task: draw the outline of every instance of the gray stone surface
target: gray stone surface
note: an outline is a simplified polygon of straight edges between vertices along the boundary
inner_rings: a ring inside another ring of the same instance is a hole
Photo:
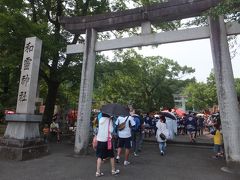
[[[161,156],[158,149],[158,145],[155,143],[147,143],[145,142],[143,150],[138,157],[130,157],[131,164],[124,168],[122,160],[117,166],[121,171],[120,175],[115,177],[110,174],[110,166],[108,161],[102,165],[105,176],[100,178],[110,180],[115,179],[128,180],[132,179],[145,180],[219,180],[238,180],[240,179],[239,175],[230,174],[221,171],[221,167],[225,166],[225,161],[222,159],[216,159],[210,158],[213,154],[212,148],[194,148],[190,146],[180,146],[172,144],[167,146],[167,152],[166,156]],[[51,154],[42,158],[22,162],[8,161],[0,161],[0,180],[43,180],[95,180],[96,162],[95,164],[96,159],[93,151],[91,151],[89,155],[74,157],[73,154],[73,144],[63,143],[59,144],[50,144],[50,150]]]
[[[209,18],[210,25],[210,29],[211,39],[210,37],[213,58],[213,62],[216,82],[217,92],[220,112],[221,116],[221,120],[222,130],[225,146],[226,158],[229,164],[236,163],[240,164],[240,130],[239,132],[240,126],[240,112],[237,99],[237,95],[236,90],[234,86],[234,79],[229,48],[225,25],[223,15],[218,18]]]
[[[13,122],[41,122],[42,120],[42,115],[28,114],[7,114],[5,119],[8,123],[9,121]]]
[[[20,140],[4,138],[1,138],[0,141],[0,158],[2,159],[15,160],[19,161],[32,159],[40,157],[48,154],[48,146],[45,144],[44,143],[42,139],[38,138],[39,139],[27,140]]]
[[[9,138],[22,139],[26,139],[39,138],[40,136],[39,128],[39,124],[38,123],[22,122],[8,122],[8,124],[5,132],[4,137]]]
[[[38,79],[40,60],[41,54],[42,41],[36,37],[26,38],[24,49],[23,59],[21,71],[17,101],[17,106],[16,110],[17,114],[7,116],[8,125],[4,134],[4,138],[0,139],[0,159],[25,160],[40,157],[47,154],[48,150],[47,146],[43,142],[40,138],[39,123],[42,118],[38,115],[34,115],[35,108]]]
[[[156,23],[170,21],[198,16],[204,12],[212,7],[216,6],[222,0],[174,0],[174,1],[162,3],[156,3],[152,5],[133,9],[130,9],[125,11],[113,12],[88,16],[80,17],[61,17],[60,20],[61,23],[66,30],[72,33],[84,33],[87,28],[94,28],[99,32],[101,31],[118,30],[140,26],[142,22],[146,21],[150,21],[152,23]]]

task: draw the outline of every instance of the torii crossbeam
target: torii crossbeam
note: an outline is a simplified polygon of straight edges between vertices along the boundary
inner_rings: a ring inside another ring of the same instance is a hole
[[[169,0],[169,1],[144,7],[136,8],[118,12],[110,12],[108,13],[89,16],[75,17],[64,17],[60,18],[60,22],[66,30],[72,33],[85,33],[85,29],[93,28],[99,32],[103,31],[112,30],[121,30],[126,28],[130,28],[140,26],[142,22],[148,21],[152,24],[169,21],[177,20],[191,17],[195,17],[200,15],[204,12],[212,7],[216,6],[220,2],[224,0]]]

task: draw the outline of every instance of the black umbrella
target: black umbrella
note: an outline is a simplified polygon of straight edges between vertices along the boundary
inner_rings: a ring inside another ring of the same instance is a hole
[[[111,116],[128,116],[130,115],[129,111],[130,111],[128,107],[126,106],[120,105],[122,104],[110,103],[112,104],[107,104],[102,106],[100,110],[103,113],[107,114]]]
[[[176,117],[171,113],[166,111],[162,111],[161,110],[160,115],[167,117],[171,119],[176,120]]]

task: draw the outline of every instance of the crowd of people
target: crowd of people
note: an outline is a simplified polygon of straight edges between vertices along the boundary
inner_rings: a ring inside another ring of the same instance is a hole
[[[129,160],[130,153],[131,151],[136,158],[142,150],[143,140],[145,136],[150,137],[154,135],[159,145],[159,151],[160,155],[164,156],[166,152],[166,144],[167,140],[173,140],[178,135],[183,135],[187,134],[191,143],[196,143],[196,137],[202,135],[204,130],[208,131],[209,133],[213,135],[214,144],[215,158],[223,157],[223,151],[222,144],[223,144],[219,114],[208,116],[191,112],[180,117],[169,110],[167,111],[171,116],[162,115],[161,113],[148,113],[144,115],[140,114],[137,110],[132,111],[130,116],[124,116],[126,117],[119,116],[117,117],[108,115],[100,112],[93,121],[94,136],[96,136],[97,142],[96,148],[97,164],[96,177],[102,176],[104,175],[101,169],[101,163],[109,158],[111,163],[111,171],[113,175],[119,174],[121,171],[115,168],[115,163],[123,163],[124,167],[132,163]],[[123,160],[121,160],[121,154],[124,149],[124,153]],[[111,143],[111,148],[109,147],[109,143]],[[172,116],[176,118],[172,120]]]
[[[179,116],[170,109],[164,111],[164,113],[160,112],[155,112],[142,114],[137,110],[133,110],[130,112],[130,116],[111,116],[101,112],[95,115],[90,123],[93,130],[94,139],[96,144],[95,149],[96,150],[97,164],[96,177],[102,176],[104,175],[101,169],[101,163],[110,158],[111,170],[112,175],[120,174],[120,170],[115,168],[115,163],[123,163],[124,167],[130,165],[129,157],[132,151],[132,156],[138,157],[142,150],[144,138],[155,137],[155,138],[159,145],[159,152],[161,156],[165,156],[166,152],[166,144],[168,140],[174,140],[175,136],[188,135],[190,143],[196,143],[197,137],[203,135],[203,131],[213,135],[214,149],[215,154],[213,158],[219,158],[224,156],[223,149],[223,140],[221,130],[221,122],[219,113],[208,115],[198,113],[190,112],[181,116]],[[43,131],[44,142],[47,143],[50,136],[55,136],[59,144],[60,140],[60,136],[61,132],[59,124],[57,120],[57,115],[54,115],[50,124],[51,125],[45,124]],[[124,154],[122,157],[121,155],[124,150]]]

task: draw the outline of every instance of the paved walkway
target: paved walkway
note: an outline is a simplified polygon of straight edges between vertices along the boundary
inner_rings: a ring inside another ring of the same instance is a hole
[[[124,168],[122,161],[117,166],[121,172],[119,176],[112,176],[110,173],[110,166],[109,162],[104,163],[103,166],[104,177],[100,177],[100,179],[112,180],[113,179],[129,180],[133,179],[142,180],[239,180],[240,176],[226,173],[220,170],[220,168],[226,165],[224,159],[215,159],[211,158],[213,154],[211,147],[203,146],[191,146],[175,144],[169,144],[167,147],[167,152],[166,156],[160,156],[157,143],[145,142],[143,150],[139,157],[130,157],[131,164]],[[50,155],[37,159],[21,162],[1,160],[0,163],[0,179],[3,180],[91,180],[98,179],[95,177],[96,161],[95,155],[92,150],[89,155],[85,156],[74,157],[73,150],[73,145],[64,141],[63,143],[59,144],[52,143],[49,145]]]
[[[204,130],[203,135],[199,136],[197,136],[195,145],[204,146],[212,146],[213,144],[213,135],[209,134],[210,133],[205,131]],[[171,144],[173,143],[174,144],[179,144],[190,145],[194,145],[194,144],[190,142],[188,135],[179,135],[175,136],[174,140],[168,142]],[[144,139],[147,141],[154,142],[156,141],[155,136],[148,137],[148,136]]]

